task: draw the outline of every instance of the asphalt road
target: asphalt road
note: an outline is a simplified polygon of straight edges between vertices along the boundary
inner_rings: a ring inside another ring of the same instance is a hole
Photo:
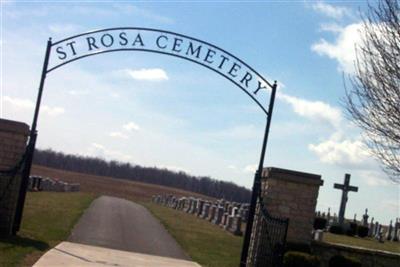
[[[69,237],[68,241],[78,243],[141,253],[187,260],[191,260],[172,237],[160,223],[147,209],[140,205],[130,201],[118,198],[105,196],[101,196],[92,203],[82,216]]]

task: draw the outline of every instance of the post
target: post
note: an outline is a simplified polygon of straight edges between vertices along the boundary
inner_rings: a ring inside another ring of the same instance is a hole
[[[35,147],[37,135],[37,131],[36,130],[38,117],[40,109],[40,105],[48,66],[50,55],[52,42],[50,37],[47,44],[43,66],[39,88],[37,98],[33,120],[30,132],[29,142],[27,147],[26,154],[27,152],[26,159],[22,173],[22,179],[20,187],[15,217],[13,228],[13,233],[14,235],[19,231],[22,219],[22,215],[24,206],[29,178]]]
[[[272,91],[271,93],[267,119],[266,125],[260,158],[258,169],[255,174],[252,191],[251,201],[249,209],[249,213],[246,228],[242,249],[240,264],[240,267],[246,267],[248,252],[251,236],[252,229],[254,218],[255,211],[257,200],[260,190],[261,183],[261,179],[263,168],[264,161],[268,138],[273,109],[277,87],[277,83],[276,80],[272,87]]]

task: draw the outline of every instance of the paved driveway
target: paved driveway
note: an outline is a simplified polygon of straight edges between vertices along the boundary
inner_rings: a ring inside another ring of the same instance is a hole
[[[140,205],[133,202],[118,198],[106,196],[101,196],[93,202],[80,219],[74,228],[68,241],[78,243],[115,249],[179,259],[186,260],[191,260],[177,243],[160,223],[147,209]]]

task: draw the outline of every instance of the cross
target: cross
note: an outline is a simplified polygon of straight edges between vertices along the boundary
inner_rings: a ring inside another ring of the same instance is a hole
[[[339,184],[335,183],[334,186],[335,189],[339,189],[342,190],[342,194],[340,207],[339,214],[339,224],[341,224],[342,225],[344,221],[345,211],[346,206],[348,198],[348,192],[354,191],[352,192],[358,192],[358,187],[352,186],[350,186],[350,174],[345,174],[344,184]]]

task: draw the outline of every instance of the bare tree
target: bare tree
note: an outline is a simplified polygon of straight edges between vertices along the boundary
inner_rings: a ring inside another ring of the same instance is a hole
[[[369,5],[369,11],[363,22],[363,27],[361,31],[362,41],[360,46],[356,47],[357,59],[355,65],[355,75],[350,78],[352,88],[346,88],[346,94],[345,105],[348,113],[352,119],[365,132],[365,142],[376,157],[382,164],[383,169],[393,181],[400,184],[400,8],[398,0],[382,0],[374,6]]]

